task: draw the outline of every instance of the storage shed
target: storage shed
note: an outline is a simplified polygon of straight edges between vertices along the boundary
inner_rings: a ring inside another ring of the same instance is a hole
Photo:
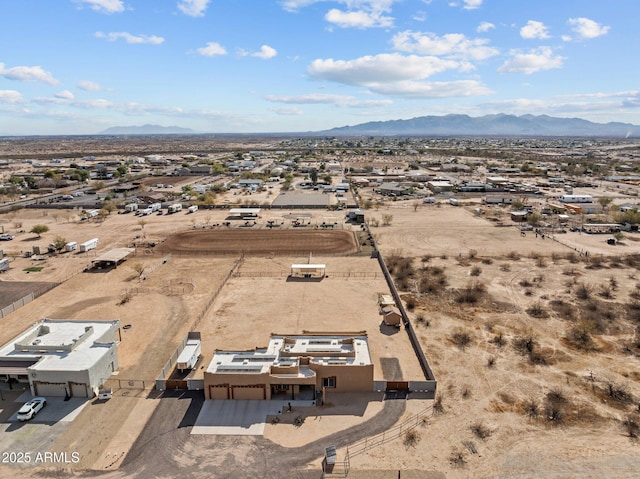
[[[383,321],[386,325],[395,326],[399,327],[402,321],[402,316],[399,309],[394,306],[386,306],[381,309],[383,316]]]
[[[293,264],[292,263],[290,277],[307,278],[324,278],[326,271],[326,264]]]

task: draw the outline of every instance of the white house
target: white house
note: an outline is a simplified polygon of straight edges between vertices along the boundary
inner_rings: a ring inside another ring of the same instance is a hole
[[[45,319],[35,324],[0,348],[0,381],[15,383],[29,383],[33,396],[59,396],[92,397],[97,394],[98,390],[118,367],[117,349],[120,323],[118,319],[110,321],[64,320]]]

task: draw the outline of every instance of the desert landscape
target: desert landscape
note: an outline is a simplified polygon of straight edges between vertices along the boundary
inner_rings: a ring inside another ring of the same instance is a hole
[[[611,237],[549,226],[523,228],[511,220],[509,205],[488,206],[479,197],[467,196],[456,207],[444,196],[429,204],[418,198],[383,198],[370,187],[353,195],[364,205],[365,224],[354,223],[345,210],[272,208],[262,204],[268,195],[259,196],[261,212],[252,220],[230,217],[228,207],[200,208],[197,212],[140,216],[112,211],[94,220],[83,220],[76,209],[26,208],[0,213],[2,232],[16,236],[1,246],[12,267],[0,276],[0,309],[33,292],[37,296],[2,317],[2,344],[42,318],[120,320],[119,369],[104,385],[114,389],[110,401],[89,400],[73,419],[44,433],[41,424],[25,424],[22,430],[9,420],[19,405],[21,391],[3,388],[1,450],[28,450],[37,438],[42,449],[78,453],[78,463],[61,465],[1,464],[1,468],[17,477],[41,475],[120,477],[172,477],[179,472],[220,477],[271,477],[286,468],[288,477],[367,477],[371,478],[420,477],[634,477],[638,467],[639,401],[640,238],[634,230],[617,236],[614,246],[606,241]],[[388,393],[328,393],[327,402],[268,417],[263,436],[190,435],[203,402],[202,391],[161,391],[154,383],[189,331],[202,331],[202,356],[188,378],[198,380],[217,349],[248,350],[265,345],[271,333],[332,330],[367,331],[376,381],[425,380],[423,372],[404,327],[387,329],[380,321],[378,296],[391,293],[375,255],[381,254],[438,384],[435,398],[412,392],[399,398]],[[80,242],[98,237],[96,250],[30,254],[35,245],[44,251],[57,239]],[[327,275],[319,281],[291,280],[292,264],[324,263]],[[132,254],[115,268],[96,269],[91,262],[112,248],[132,247]],[[323,451],[328,444],[337,446],[337,462],[331,472],[322,472]],[[229,191],[216,194],[216,204],[234,206],[234,195]],[[46,232],[32,233],[37,225],[47,226]],[[536,209],[548,203],[536,198]],[[245,191],[242,201],[256,197]],[[159,180],[143,182],[145,188]]]

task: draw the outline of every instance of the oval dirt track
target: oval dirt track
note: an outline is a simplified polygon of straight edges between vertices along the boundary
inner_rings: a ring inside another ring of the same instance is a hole
[[[162,253],[189,254],[236,254],[242,252],[249,255],[282,254],[348,254],[358,252],[358,247],[353,233],[349,231],[287,230],[264,230],[231,229],[227,230],[197,230],[180,233],[171,236],[159,246]]]

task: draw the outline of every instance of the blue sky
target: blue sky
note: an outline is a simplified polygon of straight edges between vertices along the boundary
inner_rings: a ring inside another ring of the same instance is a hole
[[[200,132],[292,132],[313,131],[372,121],[458,113],[479,116],[490,113],[541,114],[564,117],[579,117],[599,122],[620,121],[640,124],[640,77],[637,47],[640,43],[640,2],[633,0],[93,0],[3,0],[0,34],[0,135],[93,134],[112,126],[152,124],[181,126]]]

